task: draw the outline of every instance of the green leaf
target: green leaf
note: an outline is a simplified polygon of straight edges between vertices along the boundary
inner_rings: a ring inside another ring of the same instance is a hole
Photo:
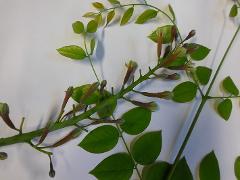
[[[112,99],[110,100],[101,107],[101,109],[98,109],[97,112],[99,117],[102,118],[106,118],[112,115],[116,108],[117,104],[117,99],[112,96],[111,93],[110,93],[106,91],[104,92],[104,96],[102,96],[98,103],[100,104],[100,103],[109,98],[112,97]]]
[[[98,127],[89,133],[87,135],[81,142],[79,145],[81,147],[85,150],[92,153],[103,153],[108,151],[114,148],[118,142],[119,136],[118,130],[114,127],[110,125],[104,125],[99,127]]]
[[[155,18],[157,16],[158,12],[158,11],[152,9],[148,9],[144,11],[137,19],[135,23],[138,24],[142,24],[146,22],[151,19]]]
[[[108,0],[110,3],[116,5],[116,4],[120,4],[121,3],[117,0]]]
[[[211,76],[212,70],[210,68],[202,66],[198,66],[197,68],[196,66],[196,70],[195,72],[198,80],[200,84],[205,85],[209,82]]]
[[[235,84],[230,76],[226,77],[223,81],[223,87],[225,91],[233,95],[237,96],[239,93],[239,91]]]
[[[136,107],[127,112],[123,114],[122,118],[124,121],[124,123],[120,125],[121,129],[128,134],[132,135],[136,135],[144,131],[148,126],[150,122],[151,118],[151,111],[147,109],[140,107]]]
[[[77,21],[73,23],[72,26],[73,30],[76,34],[80,34],[84,32],[84,25],[81,21]]]
[[[217,110],[219,114],[223,119],[227,121],[230,117],[232,110],[232,101],[230,99],[226,99],[221,102],[219,104],[217,108]]]
[[[121,26],[127,24],[130,19],[132,16],[134,11],[134,7],[130,7],[132,8],[127,9],[124,14],[121,20],[120,24]]]
[[[85,52],[81,47],[75,45],[71,45],[69,46],[65,46],[56,50],[62,55],[66,57],[70,58],[74,60],[82,60],[87,57],[86,53]]]
[[[161,131],[157,131],[159,132],[150,132],[146,133],[138,138],[132,145],[131,147],[131,151],[134,159],[137,163],[143,165],[147,165],[153,163],[158,157],[161,151],[162,143],[162,138]]]
[[[173,19],[174,22],[176,19],[176,17],[173,9],[171,5],[169,3],[168,7]]]
[[[229,16],[232,17],[236,17],[238,13],[238,8],[236,4],[234,4],[231,8]]]
[[[98,24],[95,20],[91,20],[87,25],[87,32],[90,33],[95,33],[97,29],[98,25]]]
[[[118,153],[108,157],[101,162],[91,171],[90,170],[90,174],[94,175],[97,179],[102,180],[129,180],[131,177],[133,172],[134,166],[133,162],[131,158],[128,154],[124,153]]]
[[[214,152],[212,150],[212,152],[206,155],[203,159],[200,164],[199,174],[200,178],[200,180],[220,180],[220,172],[217,158],[216,157]]]
[[[92,4],[96,9],[100,10],[104,9],[104,5],[102,3],[98,2],[93,2]]]
[[[80,103],[80,100],[83,95],[86,94],[86,93],[89,89],[91,86],[91,84],[87,84],[85,85],[84,85],[77,87],[74,88],[73,93],[71,97],[77,102]],[[99,91],[95,91],[92,95],[85,100],[84,101],[83,103],[88,105],[97,103],[98,102],[100,98],[100,94]]]
[[[107,21],[106,26],[111,22],[115,15],[115,11],[113,10],[114,11],[110,11],[107,16]]]
[[[96,13],[92,12],[88,12],[84,14],[83,17],[90,18],[92,18],[96,17]]]
[[[175,171],[173,173],[171,180],[193,180],[193,177],[189,167],[185,158],[182,158],[177,164]]]
[[[187,82],[184,82],[178,85],[173,89],[172,94],[173,92],[172,99],[172,100],[176,102],[183,103],[192,101],[195,97],[197,92],[197,85],[194,83],[189,81],[185,81]]]
[[[238,156],[235,161],[234,168],[235,175],[237,179],[238,180],[240,180],[240,156]]]
[[[194,60],[198,61],[202,60],[206,58],[210,51],[211,50],[206,47],[198,44],[192,43],[191,43],[189,44],[188,45],[189,48],[193,48],[194,49],[192,53],[191,52],[190,57]]]
[[[90,44],[90,50],[91,50],[90,54],[92,55],[94,51],[96,43],[95,39],[93,39],[95,38],[91,39]]]
[[[171,165],[169,163],[165,162],[158,162],[148,166],[144,166],[143,170],[142,171],[142,180],[166,180],[166,176],[168,173],[170,169]]]
[[[97,21],[98,26],[101,26],[103,23],[103,18],[101,14],[97,15],[95,18],[96,23]]]
[[[172,31],[173,25],[164,25],[166,26],[159,27],[148,36],[148,38],[149,38],[153,41],[157,43],[158,42],[158,38],[160,34],[162,34],[163,40],[163,44],[166,44],[171,42],[172,40]]]

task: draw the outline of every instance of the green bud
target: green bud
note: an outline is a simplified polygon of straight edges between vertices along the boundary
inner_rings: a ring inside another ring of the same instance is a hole
[[[4,152],[0,152],[0,160],[4,160],[8,158],[8,154]]]

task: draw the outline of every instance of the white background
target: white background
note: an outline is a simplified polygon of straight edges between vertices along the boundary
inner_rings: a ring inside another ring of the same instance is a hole
[[[75,62],[61,56],[56,52],[57,48],[72,44],[81,44],[82,38],[72,32],[71,23],[77,20],[81,20],[84,13],[93,9],[88,0],[43,0],[39,1],[27,0],[0,0],[0,101],[9,103],[12,118],[15,124],[19,126],[21,117],[26,117],[25,131],[35,130],[39,125],[43,126],[52,110],[59,109],[66,88],[71,85],[75,86],[91,82],[95,80],[88,61]],[[155,45],[145,37],[159,25],[167,22],[161,15],[158,20],[143,26],[133,24],[120,28],[116,23],[111,25],[103,31],[99,31],[97,37],[99,41],[94,64],[100,76],[108,80],[108,89],[112,86],[119,88],[124,76],[124,63],[133,58],[145,72],[148,65],[155,65]],[[198,32],[194,41],[203,44],[212,49],[210,54],[204,64],[215,68],[224,52],[238,24],[227,17],[228,12],[232,2],[228,0],[191,0],[177,1],[173,0],[157,1],[151,1],[151,3],[166,10],[166,4],[171,3],[176,13],[180,30],[185,37],[192,28]],[[214,150],[219,160],[222,180],[235,180],[233,168],[234,160],[240,153],[240,136],[239,103],[236,99],[230,120],[226,122],[219,117],[214,111],[214,102],[208,103],[205,107],[184,153],[196,178],[199,162],[205,154]],[[193,114],[191,110],[196,110],[196,104],[177,104],[165,101],[158,101],[159,110],[153,114],[152,123],[147,130],[163,130],[163,147],[159,159],[172,162],[181,142],[184,130],[189,125]],[[25,144],[20,144],[1,148],[1,151],[7,152],[9,156],[8,160],[0,162],[0,169],[1,179],[6,180],[18,179],[23,180],[48,180],[49,163],[48,158]],[[105,157],[115,152],[125,151],[121,141],[111,152],[99,155],[90,154],[78,147],[79,138],[70,143],[54,150],[54,163],[57,180],[91,180],[96,179],[87,173]],[[238,36],[217,81],[211,94],[222,95],[218,84],[225,76],[230,75],[240,87],[239,71],[240,63],[239,46],[240,36]],[[170,90],[177,84],[158,81],[145,85],[142,89],[153,91]],[[8,129],[4,123],[0,122],[0,137],[15,135],[13,131]],[[117,116],[129,109],[131,105],[122,102],[116,116]],[[59,139],[64,133],[60,132],[51,137],[49,142]],[[147,100],[146,98],[136,97],[136,99]],[[126,0],[121,2],[130,2]],[[136,179],[133,175],[132,179]]]

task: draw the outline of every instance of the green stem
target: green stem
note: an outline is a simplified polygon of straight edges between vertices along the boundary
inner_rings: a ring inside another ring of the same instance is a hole
[[[49,132],[51,132],[71,126],[74,126],[79,122],[89,117],[100,109],[104,108],[107,105],[116,99],[119,99],[123,97],[123,96],[131,91],[137,86],[141,83],[146,80],[157,70],[162,66],[159,64],[152,69],[148,71],[145,75],[141,76],[134,82],[124,89],[123,89],[118,93],[117,94],[112,96],[101,103],[97,105],[83,113],[77,116],[71,118],[65,121],[56,123],[49,128]],[[42,128],[37,130],[25,133],[20,134],[13,136],[5,138],[0,138],[0,147],[1,147],[18,143],[23,143],[31,141],[33,138],[41,136],[44,130],[44,128]]]
[[[219,64],[217,69],[209,86],[206,93],[202,99],[202,100],[195,115],[188,131],[180,148],[174,161],[174,163],[168,175],[167,179],[170,180],[173,174],[175,169],[176,169],[177,164],[179,161],[187,144],[190,137],[197,122],[200,114],[204,106],[207,101],[207,98],[210,92],[218,74],[225,60],[227,55],[229,52],[230,48],[231,48],[234,41],[235,40],[238,33],[240,29],[240,25],[239,25],[227,48],[224,54],[222,60],[221,58],[220,64]]]
[[[93,65],[91,56],[88,51],[86,44],[86,35],[84,35],[84,45],[88,60],[89,60],[91,67],[98,82],[100,83],[100,81],[97,74]]]
[[[126,149],[132,160],[134,164],[134,167],[140,180],[142,180],[141,174],[137,167],[137,165],[129,148],[126,142],[124,136],[123,138],[123,134],[119,126],[120,125],[116,125],[117,128],[119,132],[120,137],[122,140]]]
[[[240,98],[240,96],[209,96],[206,98],[211,99],[220,99],[231,98],[229,99],[236,98]]]

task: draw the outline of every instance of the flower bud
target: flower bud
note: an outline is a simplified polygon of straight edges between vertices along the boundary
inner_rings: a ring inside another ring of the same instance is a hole
[[[127,83],[132,74],[134,73],[137,68],[138,64],[137,66],[137,63],[131,60],[127,65],[126,63],[127,71],[127,72],[124,79],[123,86]]]
[[[14,125],[9,116],[9,106],[5,103],[0,103],[0,115],[5,123],[11,128],[15,130],[18,130]]]
[[[186,41],[195,36],[196,32],[195,30],[191,30],[188,35],[184,40],[185,41]]]
[[[172,93],[169,91],[165,91],[156,93],[144,92],[137,92],[143,95],[148,97],[152,97],[157,98],[164,99],[168,100],[172,98]]]
[[[105,87],[106,87],[107,83],[107,81],[105,80],[103,80],[100,85],[100,93],[102,94]]]
[[[56,173],[53,167],[52,161],[50,156],[49,155],[50,161],[50,166],[49,177],[54,178]]]
[[[4,160],[8,158],[8,154],[4,152],[0,152],[0,160]]]
[[[138,106],[148,109],[153,112],[157,110],[158,109],[158,105],[154,102],[148,102],[146,103],[138,101],[132,100],[130,100],[131,103],[137,106]]]

